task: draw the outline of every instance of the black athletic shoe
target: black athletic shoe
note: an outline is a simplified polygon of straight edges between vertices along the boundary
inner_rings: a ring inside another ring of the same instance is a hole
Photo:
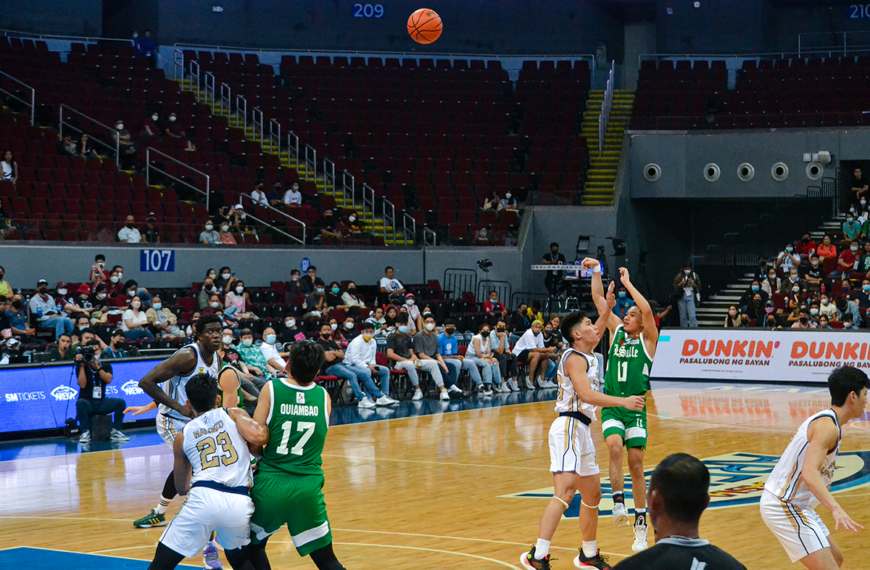
[[[574,562],[575,567],[583,569],[586,568],[595,568],[599,570],[612,570],[612,567],[607,562],[607,558],[600,555],[600,550],[597,550],[594,557],[588,558],[584,555],[582,548],[580,548],[578,557],[575,557]]]
[[[535,559],[535,546],[532,546],[530,551],[521,555],[521,565],[527,570],[551,570],[550,562],[552,557],[549,554],[542,559]]]

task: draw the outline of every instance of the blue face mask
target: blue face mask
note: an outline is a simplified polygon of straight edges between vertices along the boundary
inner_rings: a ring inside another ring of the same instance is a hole
[[[870,291],[870,285],[863,285],[862,289],[866,292],[869,291]]]
[[[625,298],[626,296],[626,292],[619,292],[618,294],[619,298]]]
[[[750,288],[754,291],[759,291],[760,287],[756,285],[754,285]]]
[[[405,326],[399,326],[398,329],[399,332],[404,334],[407,333],[408,333],[409,327]]]
[[[276,340],[276,335],[272,334],[271,335],[267,335],[265,338],[266,343],[270,344],[274,344]]]
[[[332,290],[331,290],[333,294],[337,294],[341,291],[340,290],[339,288],[332,288]]]

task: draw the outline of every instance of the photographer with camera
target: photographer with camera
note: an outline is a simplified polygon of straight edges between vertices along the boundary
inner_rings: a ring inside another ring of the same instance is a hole
[[[122,426],[126,402],[120,398],[105,398],[106,387],[113,379],[112,366],[108,363],[101,363],[100,358],[101,350],[100,343],[96,340],[92,340],[86,345],[78,348],[75,355],[76,373],[79,389],[79,397],[76,404],[77,418],[81,432],[80,443],[91,443],[91,419],[94,415],[114,412],[113,428],[110,437],[111,441],[126,441],[130,439],[119,430]]]

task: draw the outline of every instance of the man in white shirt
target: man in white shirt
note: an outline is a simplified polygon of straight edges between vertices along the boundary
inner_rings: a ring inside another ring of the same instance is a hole
[[[126,216],[125,226],[119,231],[118,236],[119,241],[133,244],[137,244],[141,242],[140,230],[135,227],[135,221],[133,215]]]
[[[516,356],[518,363],[526,362],[529,366],[529,373],[526,383],[528,389],[534,389],[534,382],[539,363],[542,374],[546,369],[546,362],[548,361],[550,354],[555,354],[556,347],[545,348],[542,334],[543,324],[540,320],[536,320],[531,323],[531,328],[524,333],[517,342],[512,351],[512,353]]]
[[[255,205],[268,206],[269,204],[266,193],[264,191],[262,182],[257,184],[257,185],[251,196],[253,201]]]
[[[383,295],[388,295],[391,297],[404,295],[406,291],[402,283],[393,277],[394,273],[393,267],[387,266],[385,269],[385,276],[380,280],[379,285],[380,293]]]
[[[277,338],[275,330],[271,328],[264,329],[263,337],[264,341],[261,345],[260,349],[267,364],[280,373],[286,370],[287,363],[285,359],[289,353],[280,353],[275,345]]]
[[[373,373],[378,375],[381,389],[369,396],[375,399],[374,404],[381,406],[396,404],[399,402],[389,397],[390,387],[390,370],[386,367],[377,365],[376,361],[377,343],[374,339],[374,326],[367,321],[363,326],[362,334],[351,341],[346,350],[343,364],[360,377],[366,378],[371,381]],[[364,385],[371,383],[363,381]]]
[[[780,252],[775,262],[775,268],[781,268],[787,275],[791,269],[800,267],[801,263],[801,259],[799,254],[795,252],[793,243],[788,243],[782,252]]]
[[[302,195],[299,190],[299,186],[298,182],[294,182],[288,190],[284,193],[283,201],[285,205],[297,206],[301,206],[302,202]]]

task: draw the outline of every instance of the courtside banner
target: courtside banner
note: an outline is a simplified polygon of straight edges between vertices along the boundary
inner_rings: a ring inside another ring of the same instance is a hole
[[[665,329],[661,331],[651,373],[653,379],[745,380],[774,382],[825,382],[832,369],[848,364],[856,367],[870,369],[870,334],[864,332],[783,330],[775,331],[738,329]]]

